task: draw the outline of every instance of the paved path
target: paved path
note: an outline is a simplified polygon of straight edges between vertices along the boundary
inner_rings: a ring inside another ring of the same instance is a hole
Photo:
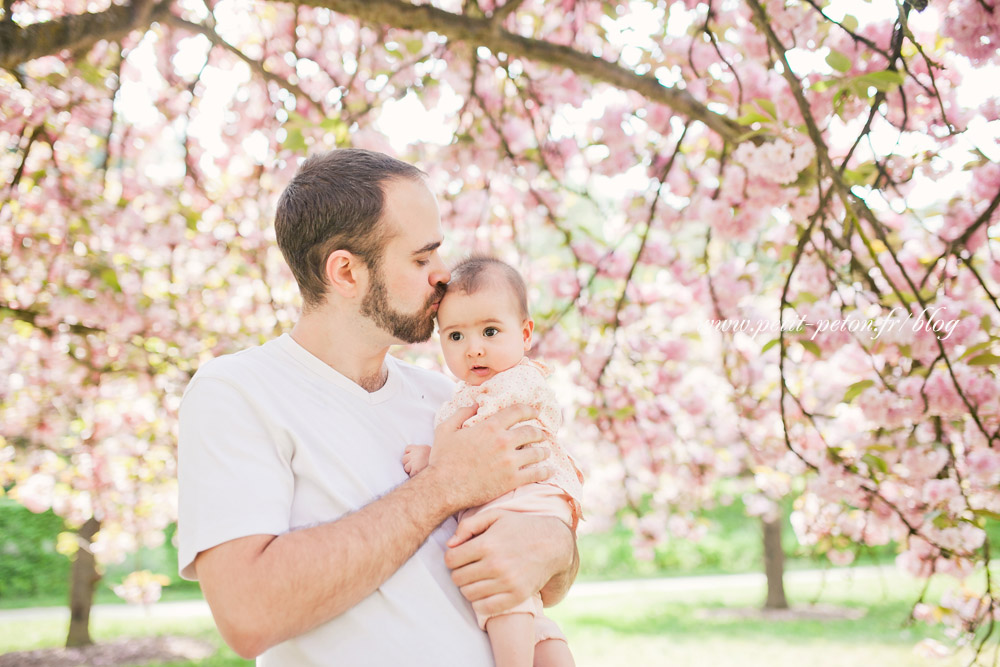
[[[577,582],[570,591],[567,600],[606,595],[619,595],[637,592],[677,592],[712,589],[723,587],[729,589],[737,587],[763,587],[767,581],[762,573],[741,574],[588,582]],[[146,616],[153,618],[189,618],[195,616],[207,616],[211,613],[203,600],[161,602],[147,607],[123,604],[97,604],[92,609],[92,619],[132,618]],[[800,583],[824,581],[828,584],[853,580],[875,579],[895,572],[894,567],[863,567],[826,570],[789,571],[785,573],[785,586]],[[57,620],[69,620],[69,611],[67,607],[40,607],[22,609],[0,610],[0,623],[18,620],[52,619]]]

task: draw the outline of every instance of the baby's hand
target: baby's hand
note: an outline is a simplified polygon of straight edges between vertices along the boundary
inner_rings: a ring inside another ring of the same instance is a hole
[[[405,448],[402,463],[405,471],[411,478],[428,466],[431,447],[426,445],[410,445]]]

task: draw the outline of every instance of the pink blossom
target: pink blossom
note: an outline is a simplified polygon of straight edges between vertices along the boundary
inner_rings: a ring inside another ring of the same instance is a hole
[[[993,449],[977,448],[968,454],[966,459],[969,469],[968,474],[984,487],[994,486],[1000,482],[1000,454]]]
[[[944,504],[951,505],[956,502],[959,510],[964,504],[958,484],[954,479],[931,479],[924,484],[922,492],[922,496],[925,503],[932,507]]]
[[[975,64],[996,61],[998,52],[1000,31],[995,11],[989,13],[983,5],[973,0],[957,0],[949,4],[943,20],[942,32],[953,38],[956,50],[966,56]]]
[[[35,513],[45,512],[52,507],[54,497],[55,479],[51,474],[39,474],[32,475],[15,487],[14,495],[17,500],[28,509]]]
[[[855,560],[855,555],[853,551],[832,549],[825,554],[832,564],[839,567],[844,567],[849,565]]]
[[[754,176],[770,180],[780,184],[789,184],[796,180],[800,171],[806,168],[815,158],[815,148],[811,143],[791,144],[783,138],[772,142],[764,143],[757,147],[751,142],[743,142],[734,153],[734,158],[748,169]]]
[[[923,638],[914,648],[914,652],[918,655],[930,659],[942,659],[948,657],[952,652],[950,649],[939,641],[931,638]],[[927,605],[921,603],[916,606],[920,607],[924,607],[931,611],[922,612],[918,619],[928,623],[932,623],[937,621],[937,617],[933,612],[933,608]]]

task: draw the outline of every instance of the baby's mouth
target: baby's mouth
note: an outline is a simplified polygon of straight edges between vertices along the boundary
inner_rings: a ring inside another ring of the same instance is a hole
[[[470,369],[472,373],[478,375],[482,375],[488,373],[490,369],[484,366],[474,366]]]

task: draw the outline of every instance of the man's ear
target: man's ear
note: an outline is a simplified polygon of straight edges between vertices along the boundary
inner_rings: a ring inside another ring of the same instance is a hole
[[[534,324],[533,320],[529,318],[525,320],[522,326],[522,333],[524,341],[524,351],[526,352],[530,350],[532,345],[532,336]]]
[[[325,278],[332,291],[345,298],[353,298],[362,293],[363,283],[367,278],[367,266],[361,258],[346,250],[340,249],[328,255],[325,265]]]

